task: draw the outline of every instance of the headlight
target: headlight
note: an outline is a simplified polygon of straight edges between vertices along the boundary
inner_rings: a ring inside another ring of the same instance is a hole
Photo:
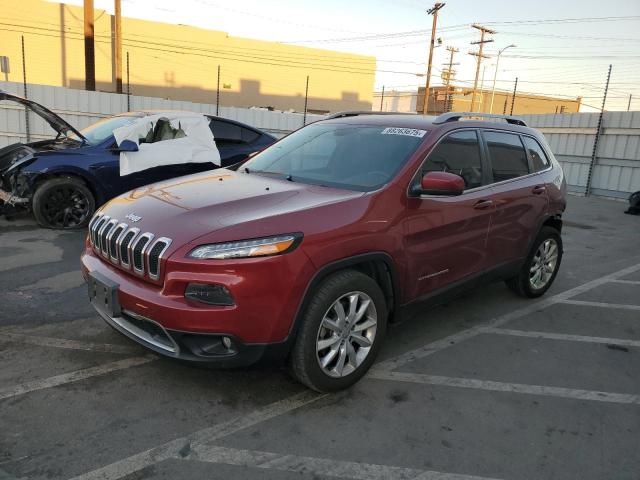
[[[300,242],[302,238],[301,232],[294,234],[285,234],[271,237],[216,244],[201,245],[190,251],[187,257],[203,259],[219,259],[242,258],[256,257],[276,255],[288,252],[294,249]]]

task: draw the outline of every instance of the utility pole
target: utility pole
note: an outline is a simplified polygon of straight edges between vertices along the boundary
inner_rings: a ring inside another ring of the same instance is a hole
[[[85,58],[85,90],[95,91],[96,86],[95,81],[95,60],[94,37],[94,5],[93,0],[84,0],[84,36]]]
[[[592,177],[597,158],[597,151],[599,140],[601,134],[604,111],[608,92],[609,84],[612,70],[612,66],[610,63],[608,70],[607,78],[604,92],[602,105],[598,120],[590,164],[589,167],[585,191],[586,196],[590,195]]]
[[[452,70],[453,65],[458,65],[459,63],[453,63],[454,54],[460,50],[454,47],[450,46],[445,49],[450,52],[450,56],[448,66],[443,72],[445,76],[446,95],[446,99],[444,107],[444,112],[449,112],[451,108],[452,98],[450,89],[450,85],[451,81],[455,75],[453,68]]]
[[[477,62],[476,71],[473,90],[470,111],[473,112],[474,110],[476,94],[477,94],[477,86],[479,77],[481,62],[482,58],[487,58],[489,57],[483,54],[483,44],[495,41],[492,39],[485,39],[485,34],[495,34],[495,31],[477,24],[473,24],[472,27],[479,30],[481,32],[481,36],[480,40],[475,42],[471,42],[472,45],[479,45],[479,52],[469,52],[470,55],[477,57]]]
[[[122,70],[122,42],[121,19],[121,0],[114,0],[114,56],[116,84],[116,93],[123,93]]]
[[[518,81],[518,77],[517,76],[515,80],[513,94],[511,104],[510,115],[512,115],[513,114],[514,106],[516,95]]]
[[[383,110],[384,95],[385,91],[385,87],[383,84],[382,89],[381,95],[380,108],[381,113]]]
[[[427,10],[428,15],[433,15],[433,19],[429,53],[427,69],[425,89],[423,107],[423,115],[428,115],[428,103],[430,84],[431,71],[432,67],[433,53],[435,45],[435,37],[437,26],[437,21],[438,11],[445,6],[445,3],[435,3],[433,8]]]
[[[627,111],[630,111],[630,109],[632,98],[632,94],[630,94],[629,97]]]

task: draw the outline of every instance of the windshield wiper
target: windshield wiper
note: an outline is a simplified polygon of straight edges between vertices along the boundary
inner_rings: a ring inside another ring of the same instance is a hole
[[[294,181],[292,175],[287,173],[274,171],[258,170],[251,170],[247,167],[244,168],[245,173],[251,173],[267,175],[276,176],[281,176],[285,178],[283,179],[290,181]]]

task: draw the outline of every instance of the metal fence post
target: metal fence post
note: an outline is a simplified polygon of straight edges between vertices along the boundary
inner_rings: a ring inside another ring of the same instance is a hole
[[[25,49],[25,45],[24,36],[21,36],[22,61],[23,71],[23,93],[25,98],[28,98],[28,94],[26,74],[26,64],[25,60],[26,58]],[[30,121],[29,108],[25,106],[25,118],[26,136],[27,142],[31,141],[30,125]]]
[[[603,100],[601,110],[598,119],[593,148],[587,179],[585,190],[585,196],[588,196],[590,193],[593,173],[597,157],[597,149],[602,128],[603,117],[609,85],[610,78],[612,69],[612,65],[610,63],[608,71]]]
[[[220,96],[220,77],[221,69],[220,65],[218,65],[217,70],[217,84],[216,105],[216,116],[219,116]]]
[[[305,98],[304,107],[303,126],[307,125],[306,124],[308,97],[309,77],[307,74],[306,81]]]

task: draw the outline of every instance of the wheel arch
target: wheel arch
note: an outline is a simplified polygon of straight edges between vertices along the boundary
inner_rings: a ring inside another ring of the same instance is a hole
[[[77,170],[56,170],[40,173],[34,180],[32,189],[33,193],[45,182],[51,179],[58,178],[72,178],[80,180],[90,191],[93,195],[96,209],[104,202],[104,195],[93,180],[81,170]]]
[[[380,287],[385,297],[390,322],[397,308],[399,295],[399,288],[396,268],[392,258],[387,252],[370,252],[340,259],[327,264],[322,267],[317,271],[308,284],[302,299],[299,304],[286,342],[292,345],[299,329],[301,320],[317,286],[330,275],[340,271],[350,269],[359,271],[375,280]]]

